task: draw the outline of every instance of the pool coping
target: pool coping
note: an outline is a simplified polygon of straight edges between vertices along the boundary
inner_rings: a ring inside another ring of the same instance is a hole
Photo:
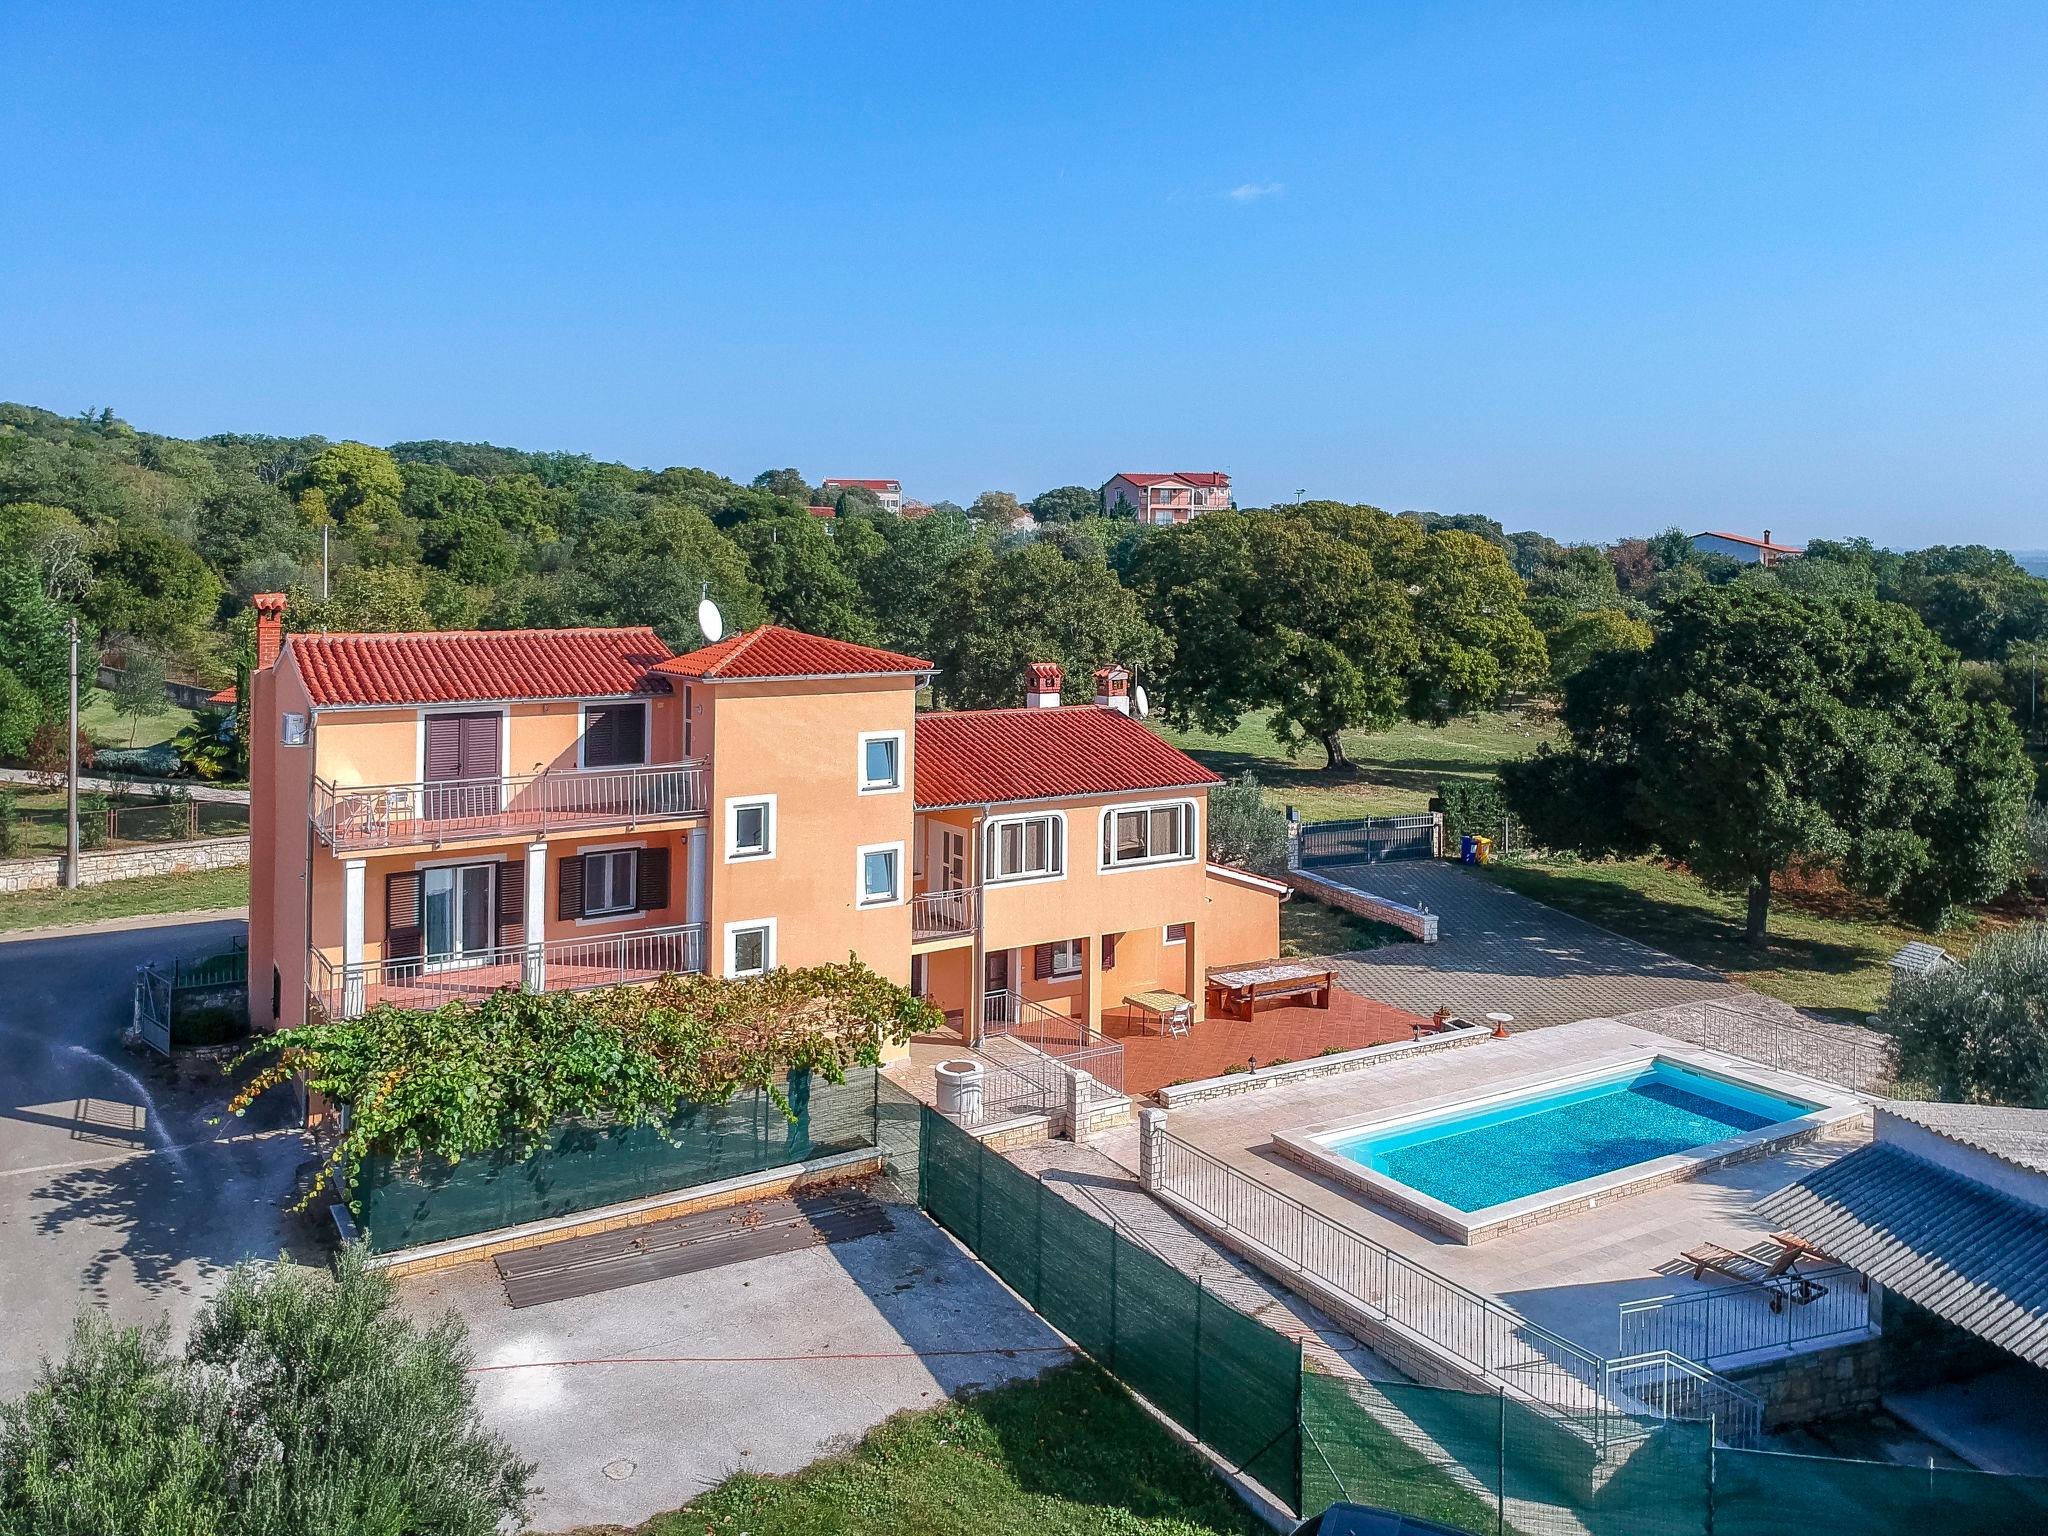
[[[1475,1092],[1449,1093],[1387,1109],[1274,1133],[1269,1144],[1273,1151],[1327,1179],[1467,1246],[1508,1233],[1596,1208],[1601,1203],[1696,1177],[1717,1168],[1772,1154],[1870,1117],[1870,1100],[1849,1090],[1751,1063],[1724,1053],[1673,1043],[1608,1054],[1561,1075],[1554,1070],[1526,1073]],[[1390,1130],[1452,1110],[1480,1111],[1538,1088],[1565,1090],[1598,1078],[1650,1068],[1660,1062],[1782,1098],[1816,1104],[1808,1113],[1709,1143],[1468,1212],[1330,1151],[1322,1142],[1335,1136],[1367,1130]]]

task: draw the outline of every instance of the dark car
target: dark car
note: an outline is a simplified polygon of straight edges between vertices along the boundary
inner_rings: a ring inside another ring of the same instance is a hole
[[[1469,1536],[1463,1529],[1382,1509],[1349,1503],[1333,1505],[1296,1527],[1295,1536]]]

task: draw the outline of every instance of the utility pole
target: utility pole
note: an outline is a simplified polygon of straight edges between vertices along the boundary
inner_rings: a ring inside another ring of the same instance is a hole
[[[329,547],[330,525],[322,524],[322,597],[325,601],[329,596]]]
[[[78,621],[75,615],[70,622],[69,657],[69,682],[67,804],[67,850],[62,883],[67,890],[79,886],[80,843],[78,809],[79,659]]]

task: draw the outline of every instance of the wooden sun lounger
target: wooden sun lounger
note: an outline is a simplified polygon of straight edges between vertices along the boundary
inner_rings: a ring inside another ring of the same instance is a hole
[[[1682,1252],[1681,1259],[1693,1265],[1693,1278],[1700,1281],[1710,1272],[1771,1293],[1771,1310],[1781,1312],[1787,1296],[1801,1306],[1826,1294],[1826,1288],[1797,1273],[1794,1267],[1798,1259],[1804,1255],[1804,1246],[1781,1245],[1777,1258],[1768,1264],[1754,1256],[1737,1252],[1717,1244],[1706,1243]]]

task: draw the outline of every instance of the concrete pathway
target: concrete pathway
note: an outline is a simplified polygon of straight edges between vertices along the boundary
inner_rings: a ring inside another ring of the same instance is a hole
[[[1414,1013],[1430,1015],[1441,1005],[1474,1020],[1493,1011],[1513,1014],[1516,1028],[1540,1027],[1727,997],[1747,997],[1747,990],[1719,975],[1511,892],[1456,864],[1420,860],[1316,867],[1319,876],[1439,914],[1441,939],[1435,945],[1399,944],[1334,958],[1343,986]]]
[[[147,795],[159,788],[186,791],[194,801],[248,805],[251,791],[207,784],[199,781],[123,780],[81,776],[78,784],[82,792],[133,795]],[[24,769],[0,768],[0,783],[31,785],[39,784],[41,776]]]

